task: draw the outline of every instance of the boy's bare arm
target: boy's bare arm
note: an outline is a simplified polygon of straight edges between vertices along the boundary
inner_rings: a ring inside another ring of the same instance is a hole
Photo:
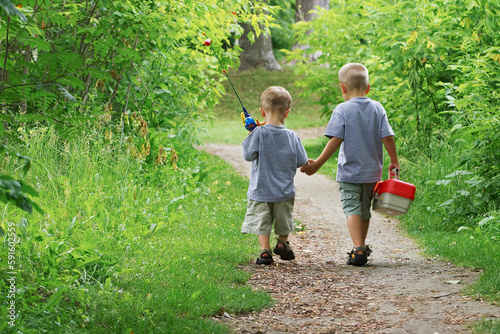
[[[382,140],[385,147],[390,157],[390,161],[389,170],[390,171],[395,168],[400,168],[398,161],[394,136],[387,136],[389,137],[384,137]]]
[[[332,137],[328,142],[320,156],[315,160],[309,160],[309,164],[306,165],[301,168],[301,172],[303,172],[308,175],[312,175],[318,171],[322,166],[337,150],[340,146],[343,141],[344,140],[336,137]]]

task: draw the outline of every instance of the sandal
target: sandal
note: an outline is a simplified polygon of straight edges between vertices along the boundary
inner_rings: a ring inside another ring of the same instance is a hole
[[[258,259],[257,257],[256,264],[261,265],[271,265],[273,262],[272,254],[270,250],[266,249],[262,249],[260,255]],[[263,257],[263,254],[268,254],[268,257]]]
[[[348,254],[348,258],[347,263],[349,265],[361,266],[367,263],[367,257],[368,252],[366,247],[355,247],[350,253],[346,253]],[[360,252],[362,253],[357,253]]]
[[[295,256],[290,246],[288,241],[283,241],[278,238],[277,239],[277,243],[273,251],[275,254],[280,255],[281,259],[284,260],[294,260]],[[280,244],[284,246],[285,247],[279,247]]]
[[[371,255],[372,251],[372,250],[369,245],[365,245],[366,249],[366,256],[369,257]]]

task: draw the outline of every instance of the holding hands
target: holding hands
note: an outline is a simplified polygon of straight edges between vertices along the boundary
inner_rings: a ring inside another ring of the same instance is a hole
[[[314,174],[318,171],[321,166],[314,160],[313,159],[309,159],[307,164],[306,164],[300,168],[300,171],[310,176]]]

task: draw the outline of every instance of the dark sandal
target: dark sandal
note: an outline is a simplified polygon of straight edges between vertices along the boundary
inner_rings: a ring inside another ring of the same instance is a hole
[[[290,246],[288,241],[285,242],[277,238],[277,243],[273,251],[275,254],[280,255],[281,259],[284,260],[294,260],[295,256]],[[279,247],[278,248],[279,244],[283,245],[285,247]]]
[[[367,248],[365,247],[356,247],[349,253],[348,254],[347,252],[348,256],[347,264],[350,265],[360,266],[366,264],[367,262]],[[357,253],[360,252],[362,253]]]
[[[270,250],[264,249],[262,249],[260,255],[258,259],[257,257],[256,264],[261,265],[271,265],[273,262],[272,254]],[[266,254],[270,255],[268,257],[264,257],[261,255]]]

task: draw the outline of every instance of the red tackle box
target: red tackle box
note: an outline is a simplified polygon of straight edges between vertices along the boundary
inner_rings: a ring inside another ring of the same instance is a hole
[[[374,189],[373,208],[374,211],[390,216],[394,216],[401,215],[407,212],[414,199],[416,190],[415,185],[398,180],[400,174],[396,171],[396,179],[389,179],[378,183]]]

